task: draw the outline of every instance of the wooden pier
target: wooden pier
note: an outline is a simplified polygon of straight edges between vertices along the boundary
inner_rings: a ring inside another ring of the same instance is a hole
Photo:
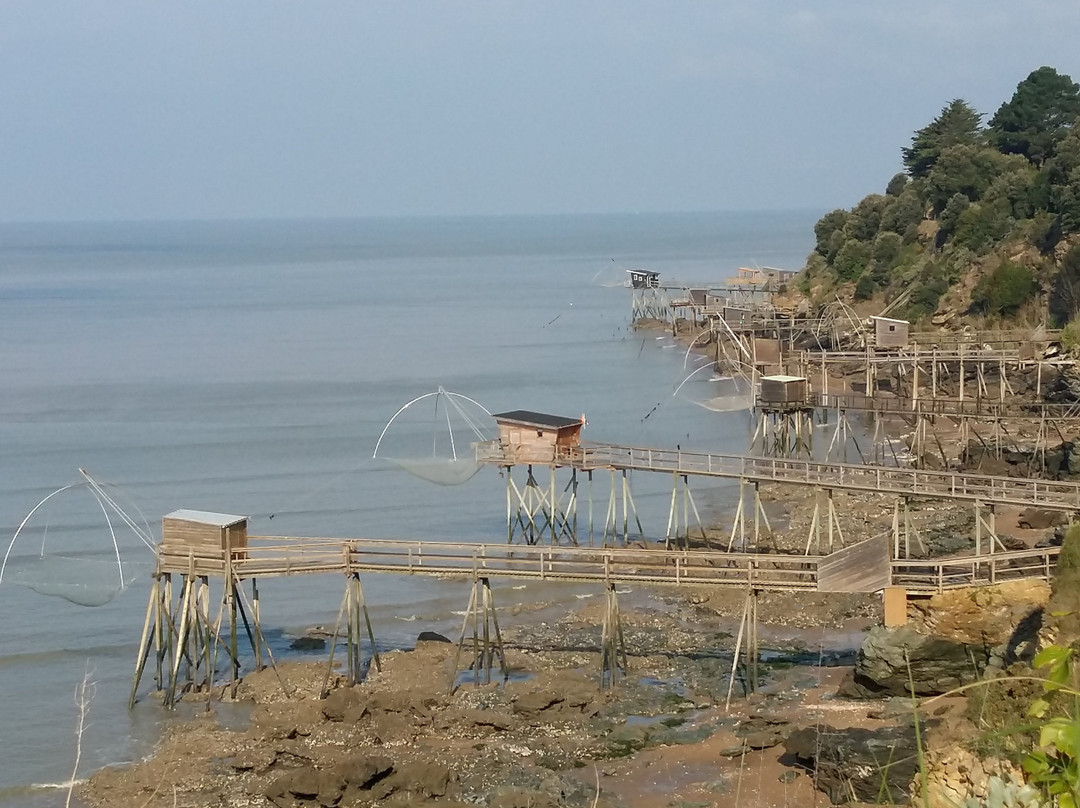
[[[694,476],[741,480],[751,483],[771,483],[924,498],[1040,508],[1071,513],[1080,513],[1080,483],[982,475],[901,467],[817,462],[806,460],[600,444],[589,444],[563,449],[547,462],[584,471],[601,470],[664,472],[681,476]],[[544,462],[537,458],[519,455],[497,440],[477,444],[477,461],[502,466]]]

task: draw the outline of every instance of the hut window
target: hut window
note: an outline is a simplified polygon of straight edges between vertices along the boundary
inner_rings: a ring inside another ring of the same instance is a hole
[[[537,437],[543,437],[543,433],[544,434],[542,430],[537,430]]]
[[[889,327],[889,331],[891,332],[895,332],[895,325],[890,325]]]

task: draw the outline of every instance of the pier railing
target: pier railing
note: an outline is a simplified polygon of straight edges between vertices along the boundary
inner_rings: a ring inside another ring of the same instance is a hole
[[[883,414],[993,418],[1054,419],[1074,419],[1080,416],[1080,405],[1018,400],[1014,397],[1001,400],[981,397],[955,398],[907,398],[872,396],[851,393],[839,394],[819,394],[814,404],[823,408],[877,412]]]
[[[830,588],[824,568],[833,566],[844,550],[829,556],[735,553],[721,551],[626,547],[589,548],[566,546],[539,546],[357,538],[339,539],[257,536],[227,560],[223,552],[159,552],[157,572],[204,576],[224,576],[229,569],[239,578],[261,578],[326,573],[348,574],[385,573],[473,579],[486,577],[562,581],[684,585],[776,591],[826,591]],[[933,593],[955,588],[1023,579],[1050,579],[1061,548],[1053,547],[986,555],[914,560],[892,560],[890,573],[871,588],[876,591],[888,582],[912,593]]]
[[[817,462],[808,460],[708,453],[600,444],[560,447],[554,456],[520,454],[515,449],[496,440],[477,444],[475,453],[479,462],[503,465],[531,463],[573,467],[583,470],[607,469],[648,471],[744,480],[749,482],[809,485],[825,489],[872,492],[905,496],[1033,507],[1070,512],[1080,512],[1080,483],[981,475],[899,467]]]
[[[1012,580],[1035,579],[1049,580],[1056,564],[1060,551],[1059,547],[997,553],[989,555],[912,560],[896,560],[892,562],[892,585],[903,587],[910,593],[934,593],[956,588],[980,585],[989,585]]]

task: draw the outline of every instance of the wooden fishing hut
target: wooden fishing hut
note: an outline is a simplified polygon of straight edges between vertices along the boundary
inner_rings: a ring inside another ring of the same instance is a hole
[[[578,450],[581,445],[581,432],[586,423],[584,415],[575,418],[524,410],[513,410],[492,415],[498,427],[497,461],[503,468],[507,483],[507,542],[512,543],[518,540],[531,545],[548,541],[554,545],[562,543],[577,544]],[[534,466],[548,466],[549,478],[546,485],[539,484]],[[569,467],[570,479],[563,484],[557,484],[557,469]],[[522,484],[515,480],[515,467],[525,465],[526,475]],[[587,471],[590,484],[593,472]]]
[[[631,288],[636,289],[654,289],[659,288],[659,272],[641,269],[631,269],[627,271],[630,277]]]
[[[666,291],[661,288],[659,272],[641,269],[631,269],[627,271],[632,292],[632,323],[642,319],[654,319],[666,321],[670,315],[669,304]]]
[[[904,348],[908,346],[910,325],[909,321],[878,316],[874,316],[870,318],[873,325],[875,347],[880,348]]]
[[[785,375],[761,376],[755,403],[758,414],[758,421],[751,443],[757,446],[762,455],[780,457],[812,457],[812,446],[814,402],[808,381],[805,377]]]
[[[186,509],[179,509],[168,514],[162,518],[162,540],[160,551],[163,556],[174,556],[181,560],[191,556],[208,560],[219,559],[223,564],[227,555],[233,558],[243,557],[247,546],[247,517]]]
[[[568,458],[572,449],[580,445],[580,434],[585,422],[584,416],[573,418],[523,410],[492,414],[498,428],[500,442],[508,456],[521,463],[552,463]]]

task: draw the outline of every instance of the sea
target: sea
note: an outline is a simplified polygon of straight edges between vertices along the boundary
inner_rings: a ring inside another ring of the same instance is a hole
[[[750,437],[748,413],[707,407],[727,383],[662,331],[634,331],[626,269],[654,269],[664,281],[721,285],[740,266],[801,267],[812,246],[816,211],[623,215],[378,218],[347,220],[0,224],[0,551],[5,552],[0,608],[0,806],[62,805],[71,779],[146,756],[169,723],[193,710],[167,711],[149,693],[154,683],[144,678],[133,710],[127,705],[154,557],[142,539],[92,493],[82,468],[139,528],[157,537],[163,515],[181,507],[248,516],[251,534],[502,542],[506,540],[506,482],[493,467],[461,481],[414,473],[420,461],[465,460],[471,442],[491,433],[490,413],[518,409],[586,418],[585,441],[743,453]],[[463,582],[372,575],[363,580],[379,646],[408,649],[421,629],[451,631],[469,595]],[[322,577],[265,581],[261,587],[263,622],[277,659],[299,658],[289,643],[312,625],[333,625],[343,591],[337,581]],[[640,473],[630,480],[639,517],[650,541],[665,534],[671,480]],[[708,514],[730,508],[734,488],[720,483],[695,487],[696,502]],[[544,586],[529,584],[506,597],[550,598]]]

